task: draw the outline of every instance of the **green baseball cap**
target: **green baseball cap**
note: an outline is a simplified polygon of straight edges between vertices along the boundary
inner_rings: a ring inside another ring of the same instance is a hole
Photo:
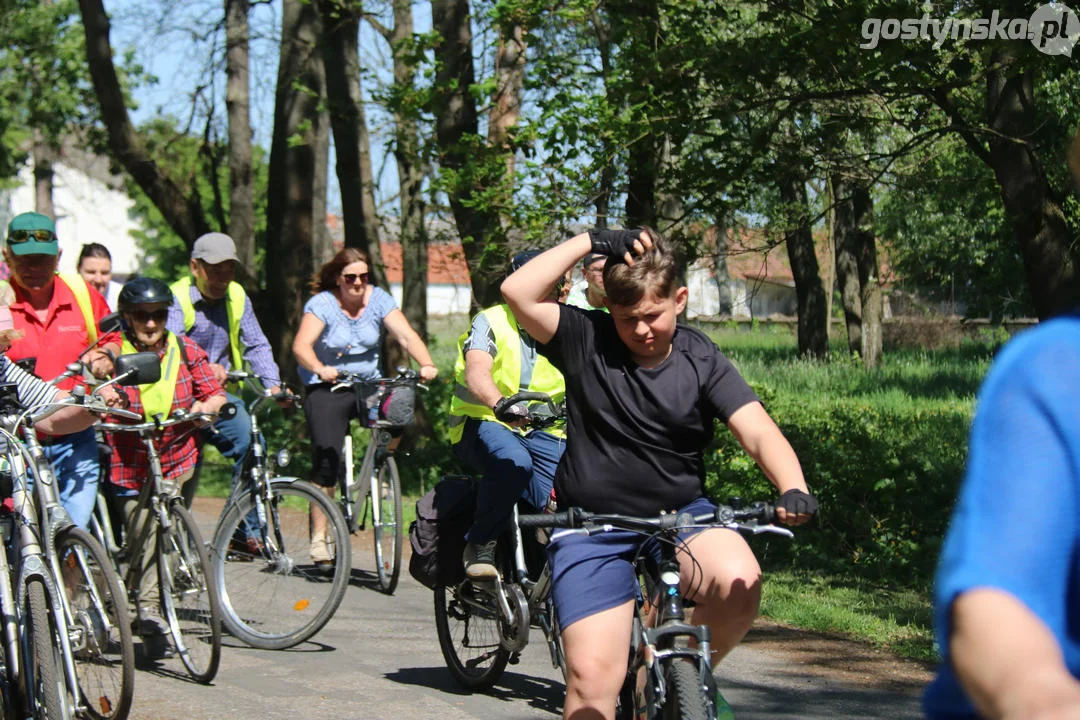
[[[7,244],[12,253],[19,256],[36,254],[57,256],[59,249],[54,222],[48,216],[34,212],[26,212],[15,216],[8,225],[7,234]]]

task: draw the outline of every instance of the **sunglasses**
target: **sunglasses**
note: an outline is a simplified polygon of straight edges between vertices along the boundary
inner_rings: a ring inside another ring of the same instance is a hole
[[[349,284],[355,284],[358,280],[362,283],[368,283],[368,273],[362,273],[358,274],[350,273],[348,274],[342,274],[341,277]]]
[[[132,320],[139,323],[146,323],[152,320],[158,324],[162,324],[167,320],[168,314],[168,309],[161,309],[153,311],[149,311],[136,309],[128,312]]]
[[[13,230],[9,231],[7,240],[9,244],[20,244],[31,240],[35,240],[39,242],[57,242],[57,235],[52,231],[43,229],[35,230],[23,230]]]

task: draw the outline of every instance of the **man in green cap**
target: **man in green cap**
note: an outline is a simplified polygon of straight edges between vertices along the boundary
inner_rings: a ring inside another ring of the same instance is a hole
[[[6,355],[12,360],[36,358],[34,373],[47,381],[63,373],[69,363],[81,360],[91,363],[107,359],[107,354],[119,352],[119,345],[103,346],[80,359],[81,352],[98,338],[98,321],[110,312],[106,300],[76,273],[57,273],[60,253],[54,221],[47,216],[33,211],[15,216],[8,225],[2,256],[11,270],[10,282],[16,299],[10,305],[14,328],[24,335],[13,343]],[[81,527],[86,527],[96,500],[99,470],[98,447],[93,428],[63,436],[42,436],[45,453],[59,476],[61,501],[73,521]],[[82,380],[71,377],[58,386],[68,391]]]

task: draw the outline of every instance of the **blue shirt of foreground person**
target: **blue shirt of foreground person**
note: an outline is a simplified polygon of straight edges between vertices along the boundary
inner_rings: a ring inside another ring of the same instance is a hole
[[[227,370],[238,369],[244,360],[250,363],[252,372],[263,378],[272,393],[280,392],[280,370],[274,361],[271,347],[257,319],[251,302],[235,279],[238,260],[233,239],[222,233],[207,233],[198,238],[194,244],[190,261],[191,277],[183,278],[171,286],[178,302],[170,306],[166,328],[177,335],[186,335],[207,353],[215,379],[225,386]],[[226,392],[227,402],[234,404],[238,412],[233,418],[219,421],[206,431],[206,440],[217,448],[223,456],[234,461],[234,484],[250,445],[250,419],[243,402],[237,396]],[[189,505],[197,487],[197,476],[183,486],[185,499]]]
[[[967,470],[939,563],[935,592],[935,623],[938,642],[945,661],[922,701],[928,718],[1080,718],[1080,533],[1080,310],[1046,322],[1014,339],[1000,354],[981,389],[971,435]]]

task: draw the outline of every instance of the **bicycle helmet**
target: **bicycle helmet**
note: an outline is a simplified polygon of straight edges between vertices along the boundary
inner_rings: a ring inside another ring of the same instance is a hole
[[[122,313],[138,305],[163,303],[170,306],[173,301],[173,293],[166,283],[157,279],[143,276],[134,278],[126,283],[120,291],[118,302],[118,308]]]
[[[517,253],[513,256],[510,262],[509,273],[517,272],[516,271],[529,261],[542,254],[543,250],[535,249],[531,249]]]

